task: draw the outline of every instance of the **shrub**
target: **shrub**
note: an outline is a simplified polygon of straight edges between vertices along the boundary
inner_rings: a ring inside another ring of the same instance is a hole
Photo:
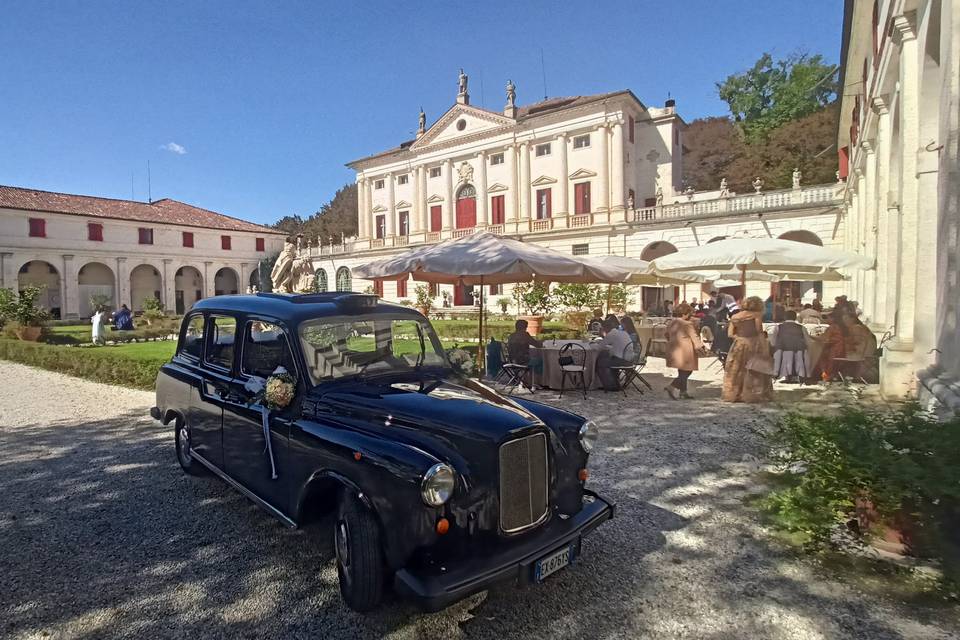
[[[43,287],[29,285],[20,291],[15,302],[13,302],[10,308],[12,317],[23,327],[33,327],[42,326],[45,321],[49,318],[49,313],[46,309],[37,306],[36,302],[43,290]]]
[[[513,298],[522,309],[525,309],[528,315],[547,315],[552,311],[555,306],[555,301],[551,294],[549,283],[534,282],[532,283],[519,283],[514,286],[513,293]]]
[[[506,314],[510,303],[511,302],[510,298],[504,297],[500,297],[502,298],[497,299],[496,304],[500,307],[501,313]]]
[[[424,315],[428,315],[433,305],[433,300],[430,295],[430,291],[427,285],[420,284],[415,287],[415,292],[416,300],[415,307]]]
[[[16,301],[16,296],[12,289],[6,288],[0,288],[0,329],[2,329],[6,323],[14,317],[14,312]]]
[[[554,294],[559,305],[575,311],[580,311],[584,309],[592,309],[603,306],[606,298],[603,288],[599,285],[571,283],[566,283],[555,286]]]
[[[775,491],[764,502],[783,528],[802,535],[814,546],[826,544],[835,525],[854,518],[858,499],[869,501],[880,517],[891,521],[903,508],[909,508],[919,518],[941,511],[944,504],[957,505],[960,501],[960,416],[941,423],[914,403],[895,409],[867,409],[848,405],[836,415],[819,416],[791,413],[781,419],[772,433],[768,435],[775,461],[790,482],[787,487]]]
[[[8,340],[0,340],[0,359],[7,360],[104,383],[133,387],[148,390],[153,390],[158,370],[169,359],[165,357],[140,358],[118,352],[111,348],[78,348]]]
[[[159,320],[165,317],[163,310],[163,306],[160,300],[154,297],[149,297],[144,299],[143,304],[143,318],[149,323]]]
[[[105,310],[112,306],[112,297],[105,294],[95,294],[97,293],[89,295],[89,302],[91,307],[94,311],[101,310]]]

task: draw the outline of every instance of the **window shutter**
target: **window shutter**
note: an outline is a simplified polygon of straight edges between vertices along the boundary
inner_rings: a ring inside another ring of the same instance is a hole
[[[545,218],[549,218],[552,217],[552,196],[551,198],[552,190],[547,188],[545,191],[545,200],[546,204],[545,209]]]
[[[88,223],[88,240],[93,241],[103,241],[103,225],[98,223]]]
[[[182,232],[182,246],[188,248],[194,248],[194,234],[191,232]]]
[[[227,235],[221,235],[221,246],[222,250],[231,250],[231,236]]]
[[[255,250],[258,252],[265,252],[265,238],[255,238]]]
[[[45,237],[45,220],[38,218],[29,218],[29,237]]]

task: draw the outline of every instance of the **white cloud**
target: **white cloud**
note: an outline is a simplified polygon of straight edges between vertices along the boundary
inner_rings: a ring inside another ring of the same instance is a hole
[[[161,150],[165,150],[173,153],[179,155],[183,155],[187,153],[186,149],[181,145],[172,141],[159,147]]]

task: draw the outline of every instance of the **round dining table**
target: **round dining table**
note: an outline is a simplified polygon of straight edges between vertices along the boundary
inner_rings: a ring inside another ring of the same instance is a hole
[[[543,367],[541,373],[534,373],[533,379],[535,385],[557,390],[561,388],[562,370],[559,360],[561,348],[570,343],[578,344],[585,349],[584,380],[587,389],[601,388],[601,382],[595,372],[597,358],[602,348],[598,343],[579,340],[546,340],[541,348],[531,347],[531,354],[535,354],[541,357],[543,361]],[[567,391],[575,386],[572,378],[568,373],[564,387]],[[579,386],[579,376],[576,376],[576,386]]]

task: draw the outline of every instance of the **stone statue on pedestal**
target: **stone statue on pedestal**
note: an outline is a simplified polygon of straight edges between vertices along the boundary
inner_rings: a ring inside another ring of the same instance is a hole
[[[506,107],[510,108],[515,106],[516,92],[515,86],[509,78],[506,86],[506,90],[507,102]]]
[[[758,175],[752,183],[753,188],[754,187],[756,193],[759,194],[763,188],[764,182]]]
[[[419,113],[418,128],[417,135],[422,135],[425,133],[426,117],[425,113],[421,107]]]
[[[794,189],[799,189],[801,185],[800,186],[801,177],[802,179],[802,174],[799,168],[794,168],[792,175],[792,185]]]
[[[271,280],[273,284],[273,291],[281,293],[291,293],[293,281],[293,263],[296,256],[296,248],[293,242],[287,240],[271,271]]]
[[[727,179],[725,177],[721,179],[720,186],[720,197],[726,197],[729,195],[729,191]]]
[[[463,68],[460,68],[458,79],[459,88],[458,93],[460,95],[466,95],[468,86],[468,76],[464,72]]]
[[[663,206],[663,198],[664,196],[662,187],[658,183],[655,194],[656,206]]]

